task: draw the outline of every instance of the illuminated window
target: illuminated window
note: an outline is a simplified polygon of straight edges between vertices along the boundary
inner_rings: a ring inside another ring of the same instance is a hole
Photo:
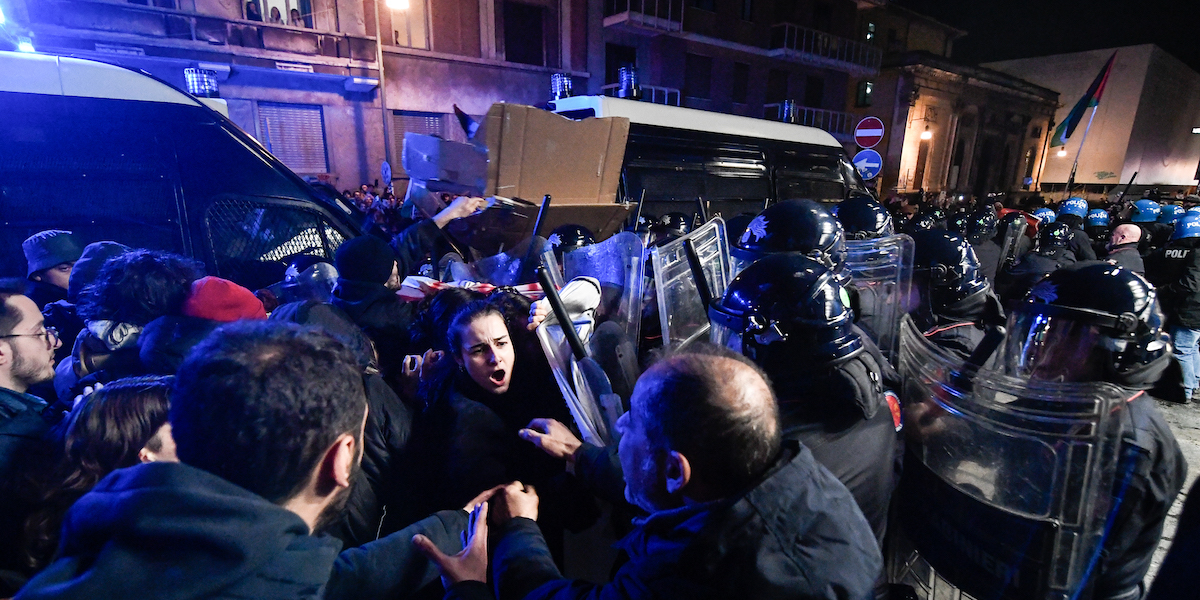
[[[876,26],[872,21],[867,23],[865,39],[869,41],[873,40],[875,36]]]
[[[858,83],[857,89],[856,106],[861,107],[868,107],[872,105],[873,81],[862,81]]]
[[[243,4],[243,15],[245,19],[279,25],[308,28],[314,28],[314,13],[312,0],[246,0]]]
[[[422,49],[429,49],[427,0],[408,0],[408,9],[393,8],[390,10],[393,35],[393,45],[397,46]]]

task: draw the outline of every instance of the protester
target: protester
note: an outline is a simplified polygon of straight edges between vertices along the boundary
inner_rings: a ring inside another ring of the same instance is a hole
[[[0,282],[0,540],[5,540],[0,545],[0,595],[12,595],[29,575],[28,565],[21,555],[21,541],[25,518],[39,506],[31,491],[31,477],[53,465],[58,453],[45,436],[56,422],[43,416],[46,401],[27,393],[31,386],[54,378],[54,351],[59,344],[56,332],[45,327],[43,318],[35,303],[21,293],[24,288],[21,282]]]
[[[22,247],[27,263],[27,278],[30,282],[26,295],[33,300],[40,310],[48,303],[66,299],[72,267],[82,254],[83,246],[71,232],[60,230],[47,230],[35,234],[23,241]]]
[[[48,564],[57,546],[63,517],[70,506],[112,471],[145,462],[177,460],[167,417],[172,377],[135,377],[112,382],[86,397],[70,414],[65,437],[65,455],[41,497],[41,508],[27,520],[25,530],[25,551],[31,567],[38,571]]]
[[[43,311],[47,325],[55,327],[58,331],[61,339],[68,340],[56,352],[56,361],[62,361],[71,355],[72,343],[84,328],[85,324],[78,314],[77,306],[84,288],[94,282],[105,263],[110,259],[130,251],[128,247],[115,242],[104,241],[87,244],[71,271],[66,299],[53,302],[44,306]]]
[[[1137,252],[1142,233],[1140,228],[1132,224],[1123,224],[1118,226],[1113,230],[1105,259],[1111,263],[1142,275],[1146,275],[1143,257]]]
[[[367,409],[360,366],[345,346],[324,334],[293,325],[271,322],[244,322],[224,326],[198,346],[180,369],[168,416],[180,463],[154,462],[114,471],[75,503],[65,516],[58,558],[21,590],[17,598],[389,598],[410,593],[437,578],[437,570],[411,547],[410,537],[420,532],[445,552],[458,552],[468,513],[460,509],[443,511],[387,538],[338,554],[339,541],[310,535],[336,516],[358,468]],[[486,495],[471,500],[471,508],[486,499]]]
[[[565,579],[551,561],[535,521],[540,509],[535,490],[514,484],[504,488],[504,511],[497,511],[496,541],[491,570],[500,598],[574,598],[597,597],[650,598],[867,598],[883,568],[880,552],[869,527],[847,490],[800,443],[780,441],[782,429],[770,383],[754,365],[731,352],[715,350],[673,356],[654,365],[638,379],[629,410],[617,423],[621,434],[619,457],[625,481],[625,497],[648,514],[619,545],[630,557],[606,585]],[[473,581],[484,581],[488,573],[474,561],[471,569],[444,568],[442,575],[459,590],[483,591]],[[564,455],[534,431],[530,434],[545,449]]]

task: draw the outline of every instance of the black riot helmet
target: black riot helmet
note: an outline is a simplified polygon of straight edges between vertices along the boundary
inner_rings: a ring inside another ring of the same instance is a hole
[[[302,255],[294,258],[289,264],[285,271],[285,275],[282,285],[283,297],[279,299],[284,303],[307,300],[315,300],[321,302],[329,302],[338,276],[336,268],[326,258],[307,255]]]
[[[1004,370],[1010,375],[1046,381],[1073,382],[1105,381],[1123,386],[1146,389],[1155,383],[1171,357],[1169,341],[1154,287],[1143,277],[1129,270],[1107,263],[1090,261],[1063,267],[1044,277],[1031,289],[1024,301],[1015,306],[1009,318]]]
[[[1056,249],[1066,248],[1071,238],[1071,227],[1065,223],[1054,222],[1042,228],[1038,235],[1039,243],[1039,251],[1046,251]]]
[[[588,228],[575,224],[565,224],[553,229],[547,239],[548,243],[552,246],[557,259],[561,265],[564,255],[576,249],[597,243],[594,235]]]
[[[832,272],[822,264],[800,253],[790,252],[769,255],[751,264],[730,283],[721,299],[715,300],[709,310],[712,342],[738,351],[753,360],[773,376],[808,365],[816,366],[855,355],[864,349],[862,338],[852,327],[853,317],[846,292]]]
[[[655,244],[662,244],[686,235],[691,232],[692,228],[693,219],[684,213],[678,212],[671,212],[663,215],[656,220],[650,227],[651,232],[655,234],[656,238]]]
[[[993,207],[989,205],[985,205],[973,213],[969,218],[966,231],[967,240],[972,244],[977,244],[995,237],[998,226],[998,219]]]
[[[972,215],[966,212],[959,212],[950,216],[947,220],[947,230],[963,235],[967,234]]]
[[[966,239],[959,235],[945,230],[926,230],[912,233],[915,246],[913,280],[921,296],[922,304],[931,307],[935,313],[947,306],[960,302],[976,294],[985,293],[989,290],[989,283],[980,269],[979,262],[974,251]]]
[[[735,274],[750,263],[771,254],[787,252],[801,252],[828,268],[839,272],[846,258],[845,239],[842,227],[836,218],[820,204],[811,200],[787,200],[772,205],[756,216],[730,250]]]
[[[894,229],[891,215],[878,201],[868,194],[860,193],[851,193],[851,197],[843,201],[838,206],[837,218],[843,227],[846,239],[853,240],[871,239],[888,236],[894,234]]]
[[[944,216],[941,211],[927,209],[916,214],[911,217],[904,227],[904,232],[910,234],[917,231],[937,229],[945,229],[945,223]]]

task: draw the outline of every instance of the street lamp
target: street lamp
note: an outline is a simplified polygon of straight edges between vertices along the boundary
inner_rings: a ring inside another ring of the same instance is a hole
[[[386,0],[386,5],[389,9],[394,10],[409,10],[409,0]]]
[[[931,140],[933,136],[932,132],[930,130],[929,126],[927,125],[924,131],[920,135],[920,140]]]
[[[1056,154],[1057,154],[1058,157],[1063,157],[1067,156],[1067,152],[1064,145],[1064,147],[1060,147]]]

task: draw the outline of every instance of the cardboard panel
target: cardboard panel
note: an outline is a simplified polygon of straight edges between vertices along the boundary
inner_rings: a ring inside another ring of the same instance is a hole
[[[456,240],[475,249],[485,256],[499,253],[504,249],[513,248],[531,236],[539,206],[514,198],[515,207],[491,209],[477,215],[453,221],[445,229]],[[564,224],[577,224],[586,227],[594,233],[598,241],[603,240],[618,232],[636,206],[631,204],[556,205],[557,199],[553,199],[538,235],[545,237],[555,228]]]

